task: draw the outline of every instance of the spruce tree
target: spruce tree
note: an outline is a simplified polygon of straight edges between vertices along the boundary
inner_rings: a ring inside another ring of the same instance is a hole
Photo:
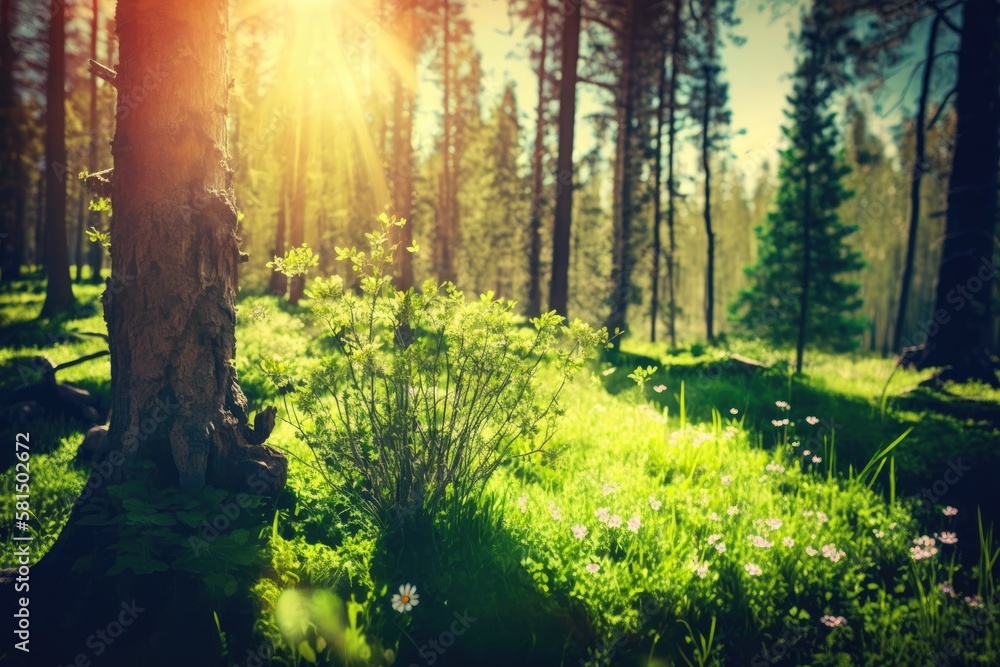
[[[806,345],[844,351],[855,346],[864,324],[857,314],[862,304],[858,295],[859,285],[845,280],[843,275],[857,272],[863,265],[860,254],[849,246],[848,239],[858,228],[842,221],[837,214],[839,205],[853,195],[841,183],[848,172],[830,103],[837,87],[843,61],[831,46],[836,44],[818,8],[804,22],[800,38],[803,54],[797,66],[784,133],[790,144],[781,154],[778,191],[775,204],[764,225],[757,228],[759,247],[757,264],[746,270],[751,285],[740,293],[733,307],[733,316],[746,332],[778,345],[796,344],[796,371],[801,373],[803,352]]]

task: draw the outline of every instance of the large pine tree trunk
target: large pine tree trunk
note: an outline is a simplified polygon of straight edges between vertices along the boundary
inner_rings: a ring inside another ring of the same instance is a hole
[[[51,15],[49,31],[49,61],[47,71],[46,96],[46,128],[45,139],[46,169],[43,176],[46,180],[46,217],[44,237],[47,280],[46,297],[41,312],[41,317],[53,317],[66,310],[74,301],[70,271],[66,220],[67,204],[66,179],[67,174],[65,132],[65,3],[61,0],[51,0]]]
[[[107,577],[107,567],[114,559],[117,530],[79,522],[82,517],[107,501],[109,486],[133,479],[139,463],[153,464],[152,488],[198,491],[206,485],[273,498],[285,484],[286,462],[278,452],[262,444],[273,425],[273,409],[259,413],[253,430],[248,425],[247,405],[234,370],[236,309],[237,213],[232,193],[226,124],[228,97],[228,0],[177,0],[168,3],[120,0],[116,15],[121,54],[112,184],[112,274],[104,299],[111,354],[112,415],[107,441],[106,467],[98,465],[55,546],[31,572],[32,664],[70,664],[78,652],[89,652],[86,637],[118,616],[124,602],[143,609],[133,626],[108,651],[107,664],[213,665],[219,648],[211,607],[199,602],[200,580],[173,570],[157,575]],[[78,558],[93,553],[93,564],[77,573]]]
[[[568,293],[573,184],[573,154],[576,102],[577,69],[579,53],[580,9],[570,6],[563,20],[561,66],[557,169],[558,189],[554,215],[552,263],[549,293],[549,309],[565,317],[568,311]]]
[[[529,256],[528,260],[529,278],[528,295],[526,309],[528,317],[538,316],[541,312],[542,297],[541,292],[541,240],[542,210],[544,203],[544,182],[545,92],[546,66],[548,46],[548,31],[549,13],[548,0],[541,0],[541,43],[536,71],[537,83],[536,128],[532,161],[532,183],[529,228]]]
[[[937,287],[933,325],[927,328],[927,354],[918,362],[921,367],[946,367],[938,379],[962,381],[976,378],[997,385],[995,367],[990,357],[992,344],[992,296],[998,270],[995,253],[996,202],[998,169],[997,143],[1000,120],[1000,96],[998,92],[997,25],[998,5],[995,0],[966,0],[964,7],[956,97],[957,124],[947,203],[946,229]]]

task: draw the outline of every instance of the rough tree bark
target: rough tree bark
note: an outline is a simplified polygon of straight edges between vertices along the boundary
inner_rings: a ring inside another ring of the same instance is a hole
[[[274,425],[273,408],[259,412],[253,428],[248,425],[248,408],[232,363],[235,352],[235,283],[239,254],[226,125],[228,98],[228,0],[119,0],[116,25],[120,40],[119,97],[112,154],[112,273],[104,299],[111,357],[112,416],[104,467],[97,465],[54,548],[32,570],[32,664],[67,664],[86,647],[86,637],[131,602],[144,610],[113,647],[115,664],[217,664],[210,652],[219,648],[211,608],[197,603],[200,580],[174,571],[153,575],[108,577],[106,568],[118,537],[117,528],[80,523],[88,511],[106,502],[108,486],[135,478],[140,463],[153,464],[152,488],[198,491],[206,485],[273,498],[285,486],[286,462],[280,453],[263,444]],[[77,573],[73,565],[87,553],[93,556],[92,565]],[[127,103],[142,89],[143,102]]]
[[[51,15],[49,29],[49,62],[47,68],[46,94],[45,171],[43,175],[46,181],[46,212],[44,238],[47,280],[46,295],[40,316],[44,318],[51,318],[66,310],[74,301],[70,271],[66,220],[67,198],[66,188],[67,158],[65,138],[65,4],[62,0],[51,0],[50,9]]]
[[[581,7],[569,6],[563,20],[560,76],[557,174],[558,184],[554,218],[552,264],[549,293],[549,309],[567,317],[573,186],[573,152],[576,105],[576,91],[581,15]]]
[[[974,379],[997,385],[996,369],[992,359],[992,295],[997,272],[995,234],[997,207],[998,149],[998,126],[1000,122],[1000,94],[998,90],[997,33],[998,5],[996,0],[966,0],[964,7],[956,95],[957,125],[948,192],[945,236],[936,294],[934,324],[926,334],[928,339],[922,357],[915,362],[919,367],[943,367],[937,379],[962,381]]]

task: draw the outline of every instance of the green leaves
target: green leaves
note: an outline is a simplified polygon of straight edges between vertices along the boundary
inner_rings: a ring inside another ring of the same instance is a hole
[[[273,261],[268,262],[266,266],[290,278],[307,275],[311,268],[318,266],[319,258],[306,243],[299,247],[288,249],[283,257],[274,257]]]

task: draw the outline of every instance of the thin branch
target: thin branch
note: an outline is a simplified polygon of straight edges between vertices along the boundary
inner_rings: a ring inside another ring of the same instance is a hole
[[[939,118],[940,118],[950,99],[957,91],[957,86],[951,89],[946,95],[938,107],[934,115],[927,125],[926,130],[928,131],[933,128]]]
[[[580,83],[584,83],[594,85],[605,89],[613,93],[617,93],[618,89],[617,87],[611,84],[595,80],[590,78],[584,77],[578,77],[577,80]]]
[[[110,68],[91,59],[89,62],[89,71],[97,77],[102,79],[117,89],[117,72]]]

